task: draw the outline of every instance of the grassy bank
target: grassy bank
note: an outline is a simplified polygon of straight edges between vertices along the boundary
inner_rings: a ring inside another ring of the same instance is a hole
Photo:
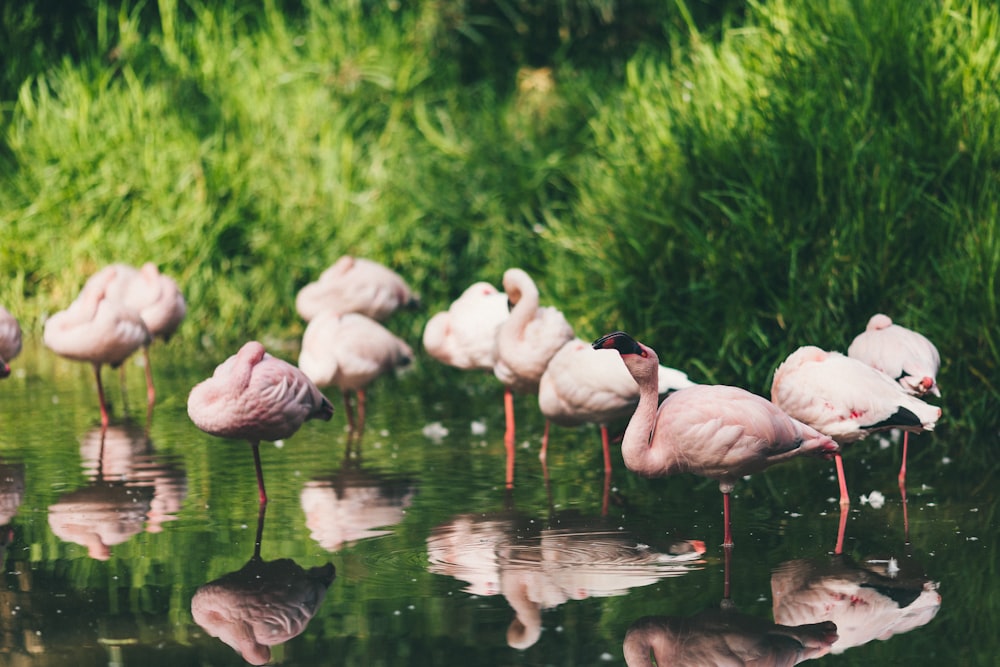
[[[505,267],[519,264],[538,278],[547,302],[562,306],[585,338],[623,327],[654,344],[668,363],[688,369],[696,379],[738,384],[764,394],[776,362],[801,343],[844,349],[874,311],[926,332],[942,349],[947,428],[996,427],[1000,354],[998,303],[1000,176],[1000,9],[977,0],[750,2],[723,21],[705,25],[697,2],[676,2],[634,32],[622,27],[627,18],[614,3],[582,3],[593,20],[561,16],[566,26],[549,53],[499,52],[486,27],[497,23],[451,12],[461,4],[305,3],[294,11],[268,3],[249,14],[235,3],[206,6],[162,0],[158,5],[123,9],[99,2],[97,39],[76,41],[70,55],[41,62],[4,103],[0,154],[1,301],[36,334],[44,314],[65,306],[88,274],[110,261],[156,261],[182,283],[192,309],[180,337],[196,344],[229,345],[251,336],[295,338],[302,330],[292,308],[295,291],[344,252],[368,256],[400,269],[423,295],[430,313],[478,278],[497,282]],[[398,322],[415,339],[426,318]]]

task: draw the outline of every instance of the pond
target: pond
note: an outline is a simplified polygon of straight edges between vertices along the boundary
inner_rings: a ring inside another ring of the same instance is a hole
[[[534,397],[517,397],[518,445],[513,488],[504,485],[502,388],[490,375],[458,372],[421,355],[413,369],[399,378],[383,378],[370,388],[367,427],[360,440],[349,440],[339,397],[328,393],[338,411],[330,422],[309,422],[287,442],[260,446],[270,503],[260,513],[250,447],[199,432],[186,416],[186,394],[234,349],[195,353],[176,342],[152,349],[158,401],[147,415],[142,368],[128,361],[124,385],[115,371],[103,371],[113,419],[102,441],[93,372],[28,341],[11,377],[0,383],[0,506],[3,510],[0,665],[236,665],[267,662],[293,665],[625,665],[624,652],[649,645],[711,647],[726,641],[721,630],[737,630],[777,651],[785,631],[809,637],[825,665],[993,664],[998,647],[996,485],[954,454],[971,446],[996,446],[994,433],[975,443],[949,441],[947,429],[911,440],[906,504],[896,485],[900,445],[889,439],[856,445],[844,456],[854,504],[841,516],[832,462],[795,460],[740,482],[734,492],[732,552],[722,549],[722,503],[717,484],[690,475],[645,480],[624,469],[619,451],[606,481],[597,427],[553,430],[546,476],[537,457],[543,425]],[[775,621],[794,626],[828,620],[839,622],[837,642],[824,627],[774,632]],[[268,344],[275,355],[294,360],[296,350]],[[843,553],[834,553],[843,517]],[[705,656],[684,664],[711,664]]]

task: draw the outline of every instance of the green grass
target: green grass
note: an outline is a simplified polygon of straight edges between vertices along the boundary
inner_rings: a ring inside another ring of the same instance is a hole
[[[462,3],[268,3],[250,10],[235,2],[124,5],[96,0],[49,43],[33,39],[46,16],[42,2],[0,16],[6,46],[0,141],[0,299],[37,336],[43,316],[67,305],[89,273],[110,261],[155,261],[182,284],[192,309],[180,336],[194,345],[231,346],[249,337],[295,339],[302,331],[292,305],[296,291],[344,252],[368,256],[402,271],[424,297],[429,313],[443,307],[474,279],[498,281],[506,266],[520,265],[537,277],[546,301],[563,307],[584,338],[622,327],[643,338],[698,380],[733,383],[766,394],[773,368],[792,349],[807,342],[842,351],[876,310],[924,332],[942,348],[945,427],[995,432],[1000,394],[998,304],[1000,181],[1000,9],[983,0],[840,0],[725,4],[735,12],[710,16],[700,2],[676,1],[640,18],[609,2],[555,3],[551,18],[562,28],[544,41],[526,2],[491,6],[495,14],[468,15]],[[415,341],[425,316],[396,323]]]

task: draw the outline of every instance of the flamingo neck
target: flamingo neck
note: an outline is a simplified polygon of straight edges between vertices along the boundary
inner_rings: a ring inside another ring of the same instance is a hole
[[[639,386],[639,400],[636,408],[623,436],[622,447],[623,460],[628,468],[641,474],[656,474],[657,470],[653,466],[651,459],[653,437],[659,400],[658,391],[658,375],[657,362],[654,358],[652,373],[642,376],[634,376]]]

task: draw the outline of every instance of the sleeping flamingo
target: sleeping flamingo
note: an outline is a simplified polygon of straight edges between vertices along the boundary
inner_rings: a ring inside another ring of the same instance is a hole
[[[585,423],[598,423],[601,433],[605,473],[611,473],[611,463],[607,423],[629,417],[634,411],[639,399],[639,386],[623,363],[621,355],[610,349],[596,349],[589,343],[577,338],[565,344],[550,361],[540,380],[538,394],[540,410],[547,420],[540,455],[544,466],[546,458],[550,422],[563,426],[575,426]],[[658,376],[658,395],[662,397],[673,391],[693,385],[685,373],[660,365]]]
[[[497,330],[497,361],[493,372],[505,387],[504,399],[506,420],[505,445],[507,456],[506,482],[509,487],[513,482],[515,425],[513,393],[537,394],[541,378],[549,362],[559,349],[574,337],[573,330],[561,312],[554,307],[539,307],[539,292],[534,282],[526,272],[518,268],[510,268],[503,275],[503,285],[511,306],[510,314]]]
[[[239,351],[218,366],[211,377],[197,384],[189,394],[187,408],[190,419],[201,431],[224,438],[249,440],[253,451],[260,502],[264,506],[267,502],[259,452],[259,441],[281,440],[294,434],[305,421],[318,418],[327,421],[333,416],[333,406],[307,376],[295,366],[267,354],[263,345],[255,340],[244,344]]]
[[[22,345],[22,333],[18,320],[4,307],[0,306],[0,379],[8,377],[10,373],[9,363],[20,353]]]
[[[318,280],[304,286],[298,293],[296,299],[296,308],[300,316],[308,322],[321,312],[331,310],[342,313],[357,312],[379,321],[384,321],[399,308],[416,306],[420,301],[402,277],[391,269],[371,260],[346,255],[341,257],[321,274]]]
[[[108,296],[108,291],[117,274],[117,269],[111,268],[99,273],[68,308],[53,315],[44,324],[43,343],[57,354],[72,360],[90,362],[94,368],[100,404],[102,427],[106,429],[109,419],[100,371],[102,365],[107,364],[115,368],[119,366],[133,353],[151,340],[149,331],[140,315],[117,300]]]
[[[422,341],[425,350],[438,361],[463,370],[492,370],[496,362],[496,341],[497,329],[507,318],[509,313],[507,295],[486,282],[476,282],[468,287],[449,307],[447,311],[437,313],[429,319],[424,329]]]
[[[363,433],[366,411],[366,389],[378,376],[407,365],[413,360],[413,352],[407,343],[373,319],[358,313],[339,314],[332,311],[325,311],[316,315],[307,326],[303,336],[298,365],[304,374],[321,389],[333,385],[339,388],[342,395],[350,432]],[[358,419],[356,423],[350,399],[350,391],[356,392]]]
[[[932,430],[941,414],[940,409],[904,392],[889,376],[860,361],[835,352],[828,352],[814,346],[803,346],[793,352],[775,371],[771,392],[772,401],[789,414],[832,438],[842,445],[860,440],[872,433],[898,428],[907,431],[920,432]],[[846,507],[850,504],[841,454],[838,450],[836,457],[841,506]]]
[[[721,385],[696,385],[671,393],[658,408],[658,357],[654,351],[620,330],[594,341],[595,349],[616,349],[639,386],[639,401],[623,436],[622,453],[627,468],[641,475],[653,477],[689,472],[717,480],[724,499],[725,546],[733,545],[730,524],[730,494],[736,481],[743,476],[761,471],[774,464],[802,455],[829,458],[840,449],[837,443],[813,428],[787,415],[766,399],[739,388]]]
[[[876,314],[870,318],[865,331],[855,337],[848,349],[848,356],[868,364],[892,377],[907,393],[918,396],[929,394],[940,396],[936,378],[940,365],[940,356],[934,344],[920,333],[893,323],[889,317],[883,314]],[[905,488],[906,463],[909,431],[904,433],[902,461],[897,481],[902,492]]]
[[[147,262],[139,269],[123,264],[112,264],[93,275],[84,286],[83,293],[100,285],[103,279],[102,273],[110,271],[114,273],[114,279],[107,285],[106,292],[109,299],[115,300],[139,314],[150,334],[150,341],[143,346],[148,405],[152,406],[155,401],[155,389],[152,374],[149,351],[150,344],[157,338],[168,341],[174,334],[186,315],[186,303],[176,282],[171,278],[161,273],[155,263]]]

